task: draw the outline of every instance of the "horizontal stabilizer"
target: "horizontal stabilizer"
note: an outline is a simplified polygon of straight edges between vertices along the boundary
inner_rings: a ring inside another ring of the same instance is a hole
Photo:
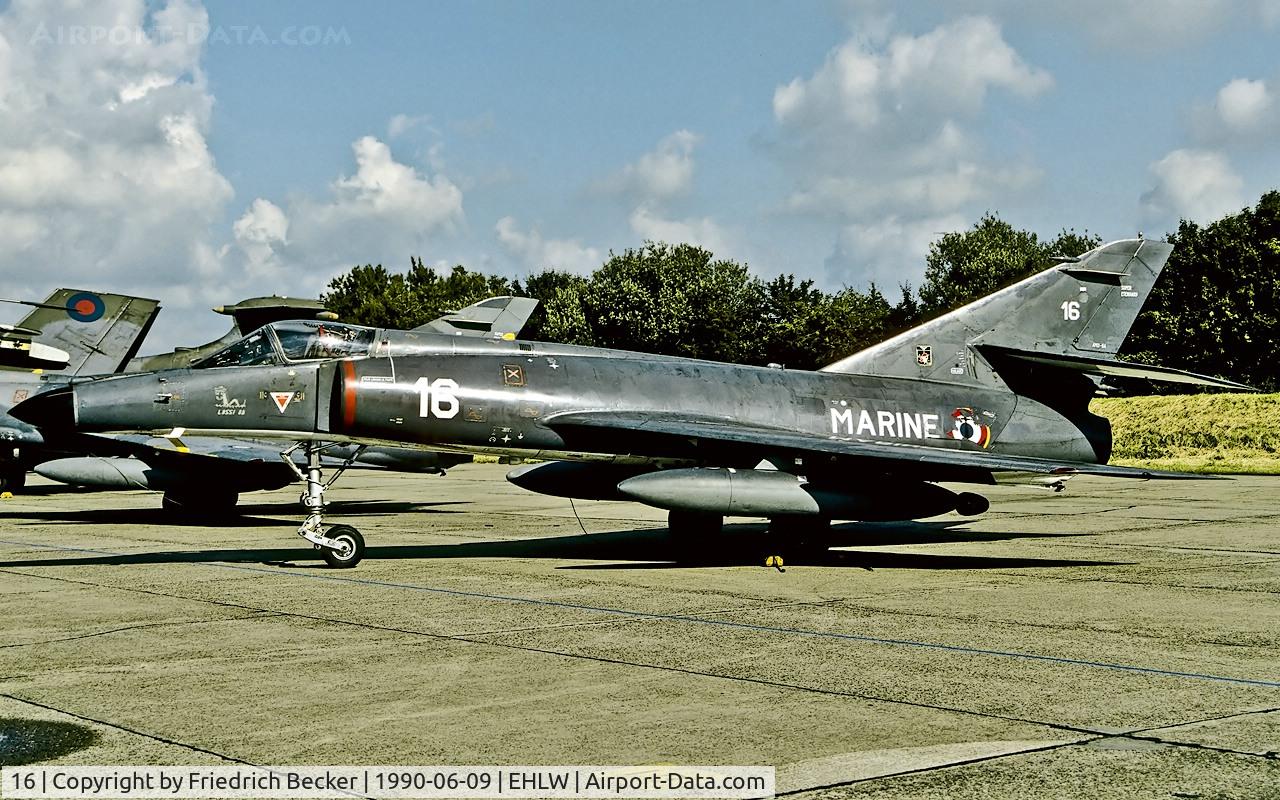
[[[992,360],[1011,359],[1018,361],[1093,375],[1143,379],[1163,382],[1188,384],[1241,391],[1256,392],[1254,387],[1231,381],[1163,367],[1139,364],[1111,359],[1022,350],[991,345],[978,345],[977,349]]]
[[[17,339],[22,338],[29,339],[40,334],[39,330],[6,324],[0,324],[0,337]]]
[[[1120,285],[1128,275],[1124,273],[1107,270],[1096,270],[1084,268],[1064,267],[1060,271],[1084,281],[1115,285]]]
[[[539,301],[532,298],[509,296],[499,296],[483,300],[458,311],[450,312],[413,330],[464,336],[486,336],[513,340],[520,332],[537,306]]]
[[[61,370],[66,368],[70,360],[69,354],[63,350],[36,342],[32,342],[27,334],[12,335],[0,325],[0,367],[10,367],[35,370]]]

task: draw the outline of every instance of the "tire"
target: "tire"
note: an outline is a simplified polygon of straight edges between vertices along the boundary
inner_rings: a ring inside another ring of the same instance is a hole
[[[349,546],[341,552],[326,547],[321,549],[322,557],[331,568],[344,569],[355,567],[362,559],[365,551],[365,543],[362,536],[357,529],[348,525],[335,525],[327,530],[325,535],[330,538],[344,543]]]
[[[0,493],[5,492],[10,492],[16,494],[22,491],[25,486],[27,474],[22,468],[17,468],[0,472]]]
[[[820,558],[826,554],[831,544],[830,520],[823,517],[792,516],[770,518],[769,534],[776,544],[776,549],[788,555],[794,560]]]
[[[695,512],[670,511],[668,517],[668,531],[670,554],[676,561],[701,563],[712,562],[724,557],[724,543],[722,537],[723,517],[719,515]]]
[[[721,532],[723,525],[723,516],[709,513],[680,511],[669,511],[668,520],[668,529],[674,536],[715,536]]]
[[[989,510],[990,506],[989,500],[983,496],[974,493],[964,492],[957,496],[956,512],[963,516],[974,516],[984,513]]]

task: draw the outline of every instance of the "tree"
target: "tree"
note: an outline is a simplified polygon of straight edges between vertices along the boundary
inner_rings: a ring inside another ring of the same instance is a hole
[[[797,281],[794,275],[780,275],[762,285],[761,307],[759,313],[759,355],[752,361],[759,364],[776,363],[792,368],[809,368],[820,358],[819,351],[825,348],[820,338],[829,325],[830,299],[824,292],[815,288],[812,280]]]
[[[760,282],[749,274],[746,266],[729,260],[715,260],[711,252],[693,245],[647,242],[642,247],[614,254],[594,273],[582,297],[583,312],[597,344],[671,355],[741,362],[755,355],[761,296]]]
[[[1017,229],[989,211],[968,231],[944,234],[941,239],[931,244],[927,255],[924,281],[919,291],[921,312],[927,317],[933,317],[986,295],[1051,265],[1055,255],[1073,257],[1101,244],[1100,238],[1089,233],[1079,234],[1064,229],[1053,241],[1042,244],[1035,233]]]
[[[1268,389],[1280,388],[1280,338],[1276,334],[1280,308],[1280,202],[1280,192],[1272,191],[1263,195],[1254,209],[1247,208],[1202,227],[1185,219],[1167,240],[1175,246],[1165,269],[1157,281],[1121,351],[1130,359],[1220,376]]]
[[[447,275],[442,275],[415,256],[407,273],[390,274],[382,265],[366,265],[354,267],[351,271],[332,280],[329,285],[329,291],[321,295],[321,300],[343,320],[362,325],[408,329],[428,322],[451,310],[456,310],[490,296],[512,293],[508,279],[467,270],[463,265],[454,266]]]
[[[851,288],[846,288],[830,298],[823,325],[818,334],[819,345],[812,368],[828,364],[850,355],[882,340],[888,336],[892,307],[873,283],[867,292],[860,292]]]
[[[523,337],[531,340],[559,342],[568,344],[591,345],[594,339],[584,311],[582,297],[589,284],[588,279],[568,272],[550,269],[527,277],[523,285],[517,280],[513,285],[513,293],[537,299],[541,302],[522,333]]]
[[[396,327],[402,324],[404,310],[408,304],[403,276],[389,274],[381,264],[356,266],[351,271],[332,280],[329,285],[329,291],[321,295],[321,301],[341,319],[359,324],[381,327]]]

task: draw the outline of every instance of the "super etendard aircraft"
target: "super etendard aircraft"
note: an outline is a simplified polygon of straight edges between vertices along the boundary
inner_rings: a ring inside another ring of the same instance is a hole
[[[351,567],[363,557],[363,538],[347,524],[324,529],[323,441],[394,444],[555,460],[516,469],[507,478],[526,489],[565,497],[634,500],[667,510],[672,533],[698,535],[719,531],[724,516],[769,517],[780,534],[812,536],[832,519],[906,520],[954,511],[971,516],[988,509],[986,498],[941,487],[938,482],[991,484],[999,477],[1022,476],[1056,484],[1075,473],[1134,478],[1193,477],[1106,465],[1111,447],[1110,425],[1087,408],[1100,376],[1128,376],[1248,389],[1228,381],[1118,361],[1116,354],[1171,250],[1169,244],[1139,239],[1109,243],[818,371],[792,371],[536,342],[469,339],[311,321],[275,323],[186,369],[112,378],[48,393],[25,402],[12,413],[47,429],[268,437],[293,441],[285,454],[305,449],[306,519],[298,531],[334,566]]]

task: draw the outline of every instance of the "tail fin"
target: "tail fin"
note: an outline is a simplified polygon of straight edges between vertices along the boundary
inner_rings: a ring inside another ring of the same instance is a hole
[[[985,354],[996,351],[1036,354],[1042,361],[1059,355],[1064,361],[1115,362],[1115,357],[1173,248],[1165,242],[1137,239],[1110,242],[1066,263],[1061,263],[922,325],[826,367],[822,371],[889,375],[988,385],[1001,383]]]
[[[511,296],[499,296],[480,301],[456,312],[450,312],[439,318],[420,326],[414,330],[465,336],[487,336],[505,339],[515,339],[539,303],[536,299]]]
[[[114,294],[58,288],[44,303],[22,303],[35,307],[23,320],[17,323],[18,327],[39,332],[34,341],[66,352],[70,358],[66,370],[70,374],[107,374],[119,371],[136,353],[159,311],[159,303],[154,300]]]

